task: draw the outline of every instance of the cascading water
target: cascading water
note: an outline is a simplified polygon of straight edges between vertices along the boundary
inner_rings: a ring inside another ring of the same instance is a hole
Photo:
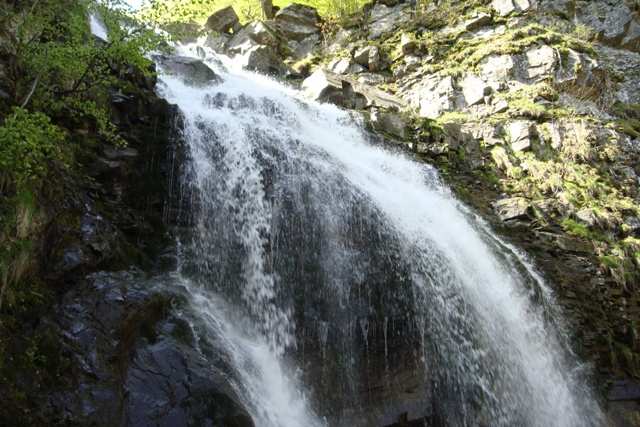
[[[191,159],[184,179],[185,193],[190,195],[192,230],[181,246],[181,279],[191,296],[191,312],[184,314],[201,335],[212,335],[228,355],[234,370],[228,378],[258,426],[374,425],[378,422],[393,423],[371,408],[372,384],[398,384],[388,366],[412,363],[420,378],[417,404],[427,422],[434,425],[549,426],[584,426],[601,424],[599,407],[580,378],[580,368],[569,353],[557,326],[547,319],[554,309],[546,288],[519,254],[491,234],[483,223],[457,202],[430,167],[371,144],[357,117],[335,107],[304,101],[300,94],[265,77],[221,65],[218,58],[208,61],[224,81],[207,87],[193,87],[172,76],[162,75],[162,95],[180,107],[184,120],[183,134]],[[394,336],[407,337],[399,350],[388,342]],[[372,340],[383,336],[384,349],[376,348]],[[375,355],[381,353],[385,364],[376,366]]]

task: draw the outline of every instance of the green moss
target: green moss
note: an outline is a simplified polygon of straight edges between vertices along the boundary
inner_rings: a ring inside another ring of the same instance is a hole
[[[586,239],[590,239],[592,235],[588,227],[585,225],[574,220],[570,218],[566,218],[562,220],[561,225],[566,232],[574,236]]]

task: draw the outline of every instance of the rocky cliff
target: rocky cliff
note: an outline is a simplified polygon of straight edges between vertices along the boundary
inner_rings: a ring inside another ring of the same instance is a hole
[[[527,250],[553,286],[570,321],[577,351],[595,367],[596,381],[612,407],[632,408],[623,424],[636,422],[637,380],[640,374],[638,288],[640,281],[640,216],[638,167],[640,159],[640,21],[637,1],[593,1],[495,0],[423,2],[417,5],[389,0],[368,4],[361,12],[337,22],[322,22],[313,9],[298,4],[282,9],[272,21],[251,23],[231,33],[231,24],[219,25],[215,14],[209,21],[209,46],[222,53],[242,56],[246,68],[302,81],[301,86],[309,97],[363,112],[370,124],[385,140],[437,166],[463,199],[472,205],[508,239]],[[230,21],[236,22],[229,8],[223,12]]]

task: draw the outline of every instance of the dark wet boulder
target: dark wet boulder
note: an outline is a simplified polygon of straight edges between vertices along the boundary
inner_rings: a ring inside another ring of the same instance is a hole
[[[66,294],[53,315],[43,321],[50,333],[57,336],[61,346],[60,351],[67,360],[64,384],[48,395],[41,409],[43,415],[52,414],[73,425],[114,426],[170,425],[178,427],[196,425],[219,425],[239,427],[252,427],[253,423],[228,384],[224,374],[228,369],[222,357],[211,355],[204,357],[198,349],[195,336],[187,321],[174,313],[172,308],[186,303],[179,287],[173,289],[163,284],[163,279],[145,281],[142,274],[133,271],[118,273],[98,273],[90,276],[84,286],[77,286]]]

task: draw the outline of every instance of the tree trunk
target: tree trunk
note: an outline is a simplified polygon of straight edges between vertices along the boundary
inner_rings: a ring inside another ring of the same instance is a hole
[[[273,4],[273,0],[260,0],[260,2],[263,14],[266,20],[267,19],[273,19],[274,15]]]

